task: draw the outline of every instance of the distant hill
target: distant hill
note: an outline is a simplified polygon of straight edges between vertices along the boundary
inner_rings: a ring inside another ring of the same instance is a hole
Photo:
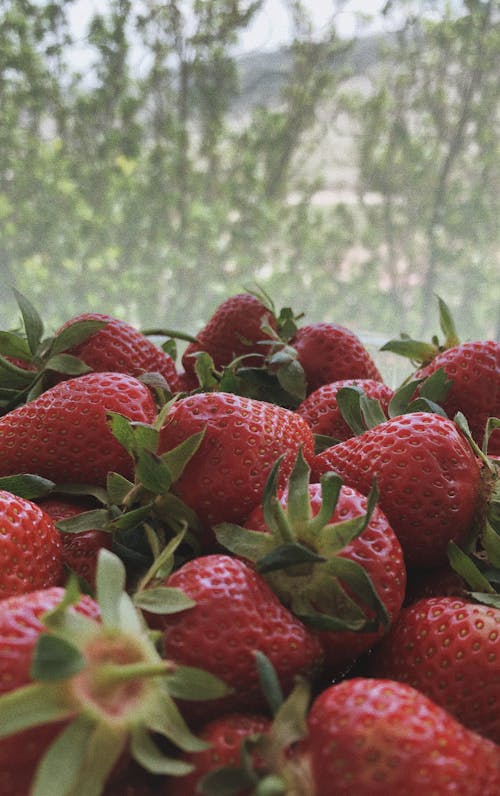
[[[238,65],[241,93],[234,105],[234,111],[250,110],[261,105],[268,107],[275,105],[279,102],[281,89],[292,66],[292,57],[289,48],[282,48],[275,51],[257,51],[239,57],[237,61]],[[387,44],[388,38],[380,35],[361,38],[353,42],[352,46],[344,53],[332,60],[332,69],[341,69],[348,66],[355,77],[364,74],[376,65],[381,44]]]

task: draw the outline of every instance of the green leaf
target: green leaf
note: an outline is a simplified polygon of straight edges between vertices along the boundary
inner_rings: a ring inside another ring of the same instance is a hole
[[[133,601],[135,606],[143,610],[156,614],[174,614],[185,610],[195,606],[196,602],[189,597],[180,588],[158,586],[158,587],[146,589],[133,595]]]
[[[22,316],[29,348],[34,356],[37,352],[43,337],[44,327],[41,318],[34,306],[25,296],[15,289],[13,289]]]
[[[304,564],[313,564],[326,562],[325,558],[299,543],[290,543],[281,545],[272,550],[256,562],[256,568],[259,573],[263,575],[274,571],[288,568]]]
[[[206,427],[200,431],[190,436],[174,448],[162,454],[161,459],[168,468],[173,482],[177,481],[182,474],[187,464],[198,450],[206,433]]]
[[[480,592],[494,593],[494,589],[469,556],[454,542],[450,540],[447,550],[448,557],[451,567],[462,577],[472,590]]]
[[[122,505],[128,495],[135,485],[120,474],[113,472],[109,472],[107,478],[106,489],[109,500],[112,504]]]
[[[5,357],[10,357],[23,360],[30,362],[32,358],[32,355],[26,339],[13,332],[4,331],[0,331],[0,353]]]
[[[482,543],[487,554],[488,560],[494,567],[500,568],[500,534],[496,532],[496,531],[489,522],[486,522],[482,534]]]
[[[176,699],[194,700],[192,701],[218,699],[226,696],[233,692],[231,687],[230,687],[218,677],[209,672],[197,667],[185,666],[180,665],[175,667],[175,671],[167,676],[169,694]]]
[[[135,452],[135,437],[132,423],[128,418],[116,412],[108,411],[107,414],[111,431],[114,436],[131,456],[134,456]]]
[[[156,495],[160,495],[166,492],[170,489],[172,482],[172,475],[166,462],[160,457],[148,450],[141,450],[138,456],[136,464],[136,473],[137,477],[144,488]]]
[[[218,543],[228,550],[232,553],[254,562],[263,557],[274,548],[275,543],[272,537],[267,534],[261,532],[249,530],[235,524],[229,523],[222,523],[215,526],[214,530]]]
[[[153,504],[152,502],[129,511],[125,512],[111,521],[108,526],[111,531],[118,531],[122,532],[133,529],[149,518],[151,517]]]
[[[292,396],[300,401],[305,399],[307,392],[307,387],[305,373],[301,364],[295,359],[289,360],[280,365],[276,370],[276,376],[281,387]]]
[[[388,414],[389,418],[396,417],[406,413],[410,402],[418,387],[422,383],[422,379],[414,379],[406,382],[395,391],[389,403],[388,410]]]
[[[54,482],[40,476],[32,474],[20,474],[18,475],[6,476],[0,477],[0,489],[4,490],[23,498],[31,500],[44,496],[51,492],[55,486]]]
[[[255,787],[256,783],[254,778],[242,767],[232,766],[224,766],[213,770],[204,776],[197,787],[199,792],[203,796],[239,796],[243,793],[250,792],[250,788]]]
[[[336,401],[343,418],[355,435],[361,435],[366,431],[366,427],[361,409],[361,390],[355,386],[349,387],[346,386],[339,389],[336,394]]]
[[[331,447],[339,443],[338,439],[331,437],[327,435],[318,434],[314,434],[315,454],[317,455],[321,453]]]
[[[66,679],[82,670],[85,665],[85,658],[77,647],[65,639],[54,634],[40,633],[34,651],[30,671],[31,677],[36,680],[47,681]]]
[[[152,739],[149,733],[141,727],[133,728],[131,735],[130,748],[132,756],[143,768],[152,773],[159,775],[182,776],[187,774],[193,770],[193,765],[174,758],[168,757],[163,753]]]
[[[110,521],[110,512],[106,509],[91,509],[93,510],[83,511],[78,514],[68,518],[56,521],[56,526],[61,532],[70,533],[80,533],[88,530],[101,529],[105,529]]]
[[[74,356],[69,354],[62,354],[62,353],[50,357],[46,362],[44,368],[46,370],[50,370],[67,375],[76,376],[91,372],[92,369],[81,360]]]
[[[202,351],[194,353],[195,361],[194,369],[201,388],[207,392],[218,388],[219,380],[213,359],[207,352]]]
[[[198,752],[207,749],[207,743],[193,734],[187,725],[172,697],[168,691],[168,682],[165,678],[157,693],[154,703],[148,712],[146,720],[148,729],[162,735],[181,749],[188,752]]]
[[[254,652],[261,689],[265,696],[272,714],[275,715],[283,704],[283,692],[275,669],[268,657],[259,650],[254,651]]]
[[[105,627],[114,628],[119,625],[119,603],[121,595],[125,589],[126,577],[126,573],[125,568],[121,560],[115,555],[103,547],[99,552],[98,557],[98,562],[96,574],[96,590],[97,598],[101,611],[102,622]]]
[[[450,348],[458,345],[460,341],[458,336],[453,318],[448,306],[439,296],[437,296],[439,308],[439,318],[441,330],[445,336],[444,348]]]
[[[435,372],[425,379],[421,384],[419,391],[419,395],[435,403],[440,404],[445,401],[448,396],[453,383],[451,379],[447,375],[443,368],[438,368]]]
[[[53,339],[50,348],[50,355],[58,354],[74,347],[87,340],[98,331],[106,326],[108,322],[106,321],[94,319],[84,319],[73,322],[60,331]]]
[[[41,726],[68,718],[74,711],[74,706],[66,703],[65,695],[59,684],[39,683],[35,682],[0,695],[0,738],[7,737],[30,727]]]
[[[398,338],[390,340],[381,347],[380,351],[389,351],[398,355],[404,356],[414,362],[421,363],[430,361],[436,354],[437,350],[434,345],[408,338]]]
[[[497,609],[500,609],[500,594],[495,594],[479,592],[472,591],[471,595],[474,599],[483,604],[488,605]]]
[[[44,754],[37,769],[30,796],[65,796],[69,793],[73,793],[73,787],[78,785],[78,776],[85,752],[93,731],[94,725],[91,720],[83,716],[78,716],[59,734]]]
[[[371,398],[362,391],[360,398],[360,408],[365,428],[368,429],[372,428],[386,421],[387,419],[378,400],[378,399]]]
[[[111,729],[109,725],[103,723],[95,726],[85,748],[78,777],[78,788],[77,793],[86,796],[101,796],[105,789],[105,785],[113,769],[126,747],[129,735],[128,730],[116,727]],[[60,794],[60,796],[67,796],[67,794]]]

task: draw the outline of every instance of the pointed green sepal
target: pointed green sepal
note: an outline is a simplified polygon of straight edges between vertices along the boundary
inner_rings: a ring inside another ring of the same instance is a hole
[[[34,500],[50,493],[55,486],[54,482],[35,474],[22,474],[0,477],[0,489],[7,491],[20,497],[30,500]]]
[[[80,650],[67,640],[54,634],[40,633],[34,651],[30,671],[30,675],[32,679],[43,681],[54,681],[68,678],[82,670],[85,665],[85,659]]]
[[[268,657],[262,652],[258,650],[253,652],[255,660],[261,688],[271,711],[272,715],[276,715],[283,703],[284,699],[283,691],[275,669]]]
[[[455,572],[459,574],[472,590],[478,592],[495,593],[495,590],[481,571],[469,555],[462,550],[455,542],[450,541],[447,548],[447,552],[450,565]]]
[[[218,677],[209,672],[197,667],[178,665],[174,669],[167,677],[168,692],[175,698],[194,701],[219,699],[232,693],[233,689]]]
[[[94,729],[94,723],[86,717],[78,716],[59,734],[40,760],[30,792],[31,796],[66,796],[70,793],[75,793],[74,789],[79,785],[79,775],[86,749]]]
[[[43,683],[35,682],[6,693],[0,696],[0,738],[7,737],[31,727],[40,726],[68,718],[74,711],[74,706],[69,703],[64,692],[58,683]]]
[[[190,598],[180,589],[172,587],[160,587],[145,589],[135,594],[133,598],[134,605],[139,608],[148,612],[156,614],[167,614],[169,615],[181,612],[196,605],[195,601]]]
[[[130,749],[132,756],[143,768],[152,773],[157,775],[184,776],[192,771],[193,765],[180,760],[166,756],[159,748],[152,738],[150,734],[142,728],[132,729],[130,745]]]

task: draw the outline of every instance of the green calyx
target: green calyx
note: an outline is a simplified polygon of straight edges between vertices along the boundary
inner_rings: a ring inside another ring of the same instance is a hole
[[[127,748],[140,765],[154,773],[181,775],[189,771],[190,767],[164,751],[156,739],[158,735],[183,751],[200,751],[207,745],[192,734],[175,704],[175,699],[214,699],[229,693],[225,684],[206,672],[190,667],[178,666],[160,656],[139,610],[125,591],[125,569],[121,561],[107,550],[101,550],[97,573],[97,598],[101,611],[100,622],[73,610],[81,595],[71,578],[60,605],[43,617],[46,630],[40,634],[33,656],[31,670],[32,682],[0,697],[0,738],[10,736],[28,728],[64,720],[64,728],[40,760],[31,793],[38,796],[100,796],[117,760]]]
[[[81,375],[92,370],[81,360],[67,352],[106,325],[104,321],[88,319],[74,322],[54,336],[44,337],[44,324],[37,310],[25,296],[15,289],[14,293],[20,310],[22,321],[22,330],[0,332],[0,412],[4,414],[19,405],[34,399],[47,388],[47,379],[50,374],[56,372],[68,377]],[[20,367],[12,362],[10,358],[26,363],[26,367]]]
[[[433,360],[436,355],[442,351],[457,346],[460,342],[457,333],[454,321],[449,308],[445,302],[438,295],[439,317],[439,321],[441,330],[444,336],[444,340],[441,344],[437,336],[433,336],[430,343],[416,340],[403,333],[399,338],[390,340],[381,347],[380,351],[389,351],[405,357],[411,360],[415,367],[419,367],[427,364]]]
[[[263,513],[268,532],[258,532],[227,523],[216,526],[215,531],[219,543],[235,554],[251,560],[260,574],[268,581],[281,600],[294,614],[308,625],[319,630],[368,632],[388,623],[387,612],[364,568],[341,553],[368,525],[377,500],[376,486],[370,493],[365,514],[347,521],[331,522],[343,482],[335,473],[326,473],[321,480],[321,504],[318,513],[313,515],[309,491],[310,469],[300,450],[288,484],[287,501],[284,507],[277,494],[277,483],[280,458],[275,464],[268,478],[263,497]]]

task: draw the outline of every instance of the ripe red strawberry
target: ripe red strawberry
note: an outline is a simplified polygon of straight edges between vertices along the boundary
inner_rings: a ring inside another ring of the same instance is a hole
[[[347,484],[366,494],[376,476],[379,490],[379,505],[385,513],[403,548],[406,564],[410,567],[436,567],[447,562],[446,550],[450,539],[461,544],[473,530],[482,506],[480,466],[468,442],[454,422],[434,413],[426,412],[415,412],[385,421],[363,433],[331,447],[316,456],[312,473],[316,478],[328,471],[336,471]]]
[[[245,365],[261,365],[269,347],[258,345],[260,340],[270,340],[270,335],[261,329],[264,324],[276,330],[276,319],[271,311],[255,296],[249,293],[232,295],[221,303],[202,330],[197,335],[197,342],[188,344],[182,358],[182,364],[187,374],[193,376],[197,352],[207,352],[212,358],[216,368],[220,368],[240,356],[250,354],[257,355],[244,360]]]
[[[38,638],[44,627],[40,619],[41,615],[57,606],[63,597],[65,591],[58,586],[11,597],[0,601],[0,694],[10,692],[30,682],[30,668],[33,651]],[[28,796],[31,791],[30,785],[39,757],[61,730],[62,724],[57,724],[25,730],[14,737],[0,739],[0,793],[4,796]],[[99,610],[96,603],[85,595],[73,609],[87,616],[95,618],[99,617]]]
[[[317,322],[299,328],[289,344],[297,351],[297,358],[305,373],[308,395],[325,384],[345,379],[369,379],[382,382],[382,377],[372,357],[357,335],[345,327],[338,324],[327,322]]]
[[[369,578],[387,613],[387,625],[379,624],[377,628],[367,631],[335,630],[317,630],[325,655],[325,661],[331,676],[352,663],[381,638],[398,615],[404,599],[406,583],[406,573],[401,546],[382,511],[375,507],[366,528],[344,547],[339,543],[338,556],[358,564]],[[310,564],[306,571],[295,574],[293,569],[277,572],[273,577],[266,576],[284,603],[288,605],[291,597],[291,609],[293,610],[295,595],[299,601],[304,599],[303,591],[314,602],[311,589],[315,573],[314,566]],[[332,547],[335,537],[335,524],[360,519],[367,511],[367,498],[350,487],[342,486],[332,516],[324,520],[331,528],[328,537],[322,529],[324,541],[328,538]],[[308,535],[299,520],[296,535],[296,540],[319,554],[328,555],[321,547],[318,532]],[[316,483],[308,486],[311,517],[318,517],[322,504],[321,486]],[[248,518],[245,527],[254,530],[268,532],[262,507],[257,507]],[[329,611],[335,618],[342,618],[346,607],[338,593],[336,605],[333,592],[329,597]],[[287,490],[281,492],[280,503],[285,509],[289,503],[289,495]],[[346,578],[339,577],[340,583],[344,582],[348,596],[353,597]],[[320,597],[322,589],[326,593],[325,576],[321,574]],[[354,598],[357,604],[363,605],[359,596]],[[325,613],[324,609],[316,606],[319,613]]]
[[[179,664],[202,667],[218,677],[234,689],[233,693],[197,711],[198,720],[213,718],[229,711],[265,709],[266,704],[261,690],[254,653],[260,651],[266,655],[275,669],[284,692],[290,692],[297,674],[309,675],[319,671],[323,658],[319,642],[309,630],[285,608],[263,578],[248,563],[221,553],[197,557],[186,563],[168,577],[164,585],[180,589],[195,602],[194,606],[174,614],[152,615],[147,619],[151,625],[162,630],[165,649],[169,659]]]
[[[199,737],[210,746],[202,752],[184,754],[181,759],[194,765],[194,770],[186,776],[173,778],[168,778],[162,791],[167,796],[192,796],[198,792],[197,785],[206,775],[222,767],[239,768],[242,764],[241,757],[243,741],[250,737],[267,731],[271,724],[270,719],[262,715],[238,713],[231,713],[208,722],[199,733]],[[238,796],[250,796],[250,790],[246,789],[238,792]]]
[[[85,581],[93,590],[95,586],[95,577],[99,550],[104,547],[110,550],[112,545],[112,537],[110,533],[97,529],[91,529],[75,533],[60,532],[62,560],[65,566]],[[81,513],[95,507],[92,501],[83,502],[62,497],[51,496],[39,500],[38,504],[56,523],[61,520],[76,516]]]
[[[389,680],[356,677],[331,686],[317,696],[310,709],[307,721],[309,734],[295,753],[298,789],[289,792],[306,793],[316,796],[379,796],[435,794],[441,796],[496,796],[500,788],[500,747],[465,728],[444,710],[418,691],[407,685]]]
[[[87,312],[70,319],[56,332],[56,336],[75,323],[86,321],[101,321],[106,324],[77,345],[67,349],[65,353],[78,357],[94,371],[105,372],[117,371],[138,377],[145,373],[158,372],[167,382],[172,393],[179,390],[178,376],[174,359],[133,326],[122,320],[106,314],[91,312]]]
[[[376,677],[386,677],[412,685],[447,710],[466,726],[500,744],[500,610],[486,605],[477,604],[453,597],[434,597],[422,599],[403,610],[389,633],[375,652],[369,668]]]
[[[64,575],[61,540],[52,520],[41,508],[31,501],[17,496],[4,490],[0,490],[0,599],[18,594],[61,584]]]
[[[149,389],[134,377],[126,374],[104,372],[87,374],[59,383],[35,399],[0,418],[0,475],[23,473],[35,473],[59,483],[64,482],[87,483],[104,485],[109,471],[115,471],[129,478],[134,471],[131,457],[113,436],[108,426],[106,412],[111,411],[119,413],[134,421],[151,423],[156,413],[155,405]]]
[[[208,526],[224,521],[243,522],[249,513],[261,500],[265,483],[272,466],[280,455],[285,454],[280,471],[280,484],[284,484],[291,471],[300,445],[307,460],[311,461],[314,454],[314,442],[312,433],[306,421],[294,412],[270,403],[223,392],[209,393],[202,392],[180,399],[172,405],[160,433],[159,454],[172,449],[192,435],[205,429],[205,435],[197,451],[188,463],[174,486],[179,497],[198,514],[202,522]]]
[[[309,424],[314,434],[329,436],[336,440],[341,441],[350,438],[355,434],[344,419],[337,403],[337,393],[341,388],[354,386],[362,390],[368,397],[379,401],[382,409],[386,414],[394,391],[383,382],[372,379],[342,379],[321,386],[308,395],[296,410]]]
[[[465,342],[444,350],[436,355],[431,362],[416,371],[413,378],[426,378],[439,369],[443,370],[452,383],[446,400],[442,402],[442,407],[451,419],[458,411],[462,412],[467,419],[473,438],[481,447],[488,417],[500,417],[500,343],[492,340],[482,340]],[[488,453],[500,455],[500,428],[491,434]]]

